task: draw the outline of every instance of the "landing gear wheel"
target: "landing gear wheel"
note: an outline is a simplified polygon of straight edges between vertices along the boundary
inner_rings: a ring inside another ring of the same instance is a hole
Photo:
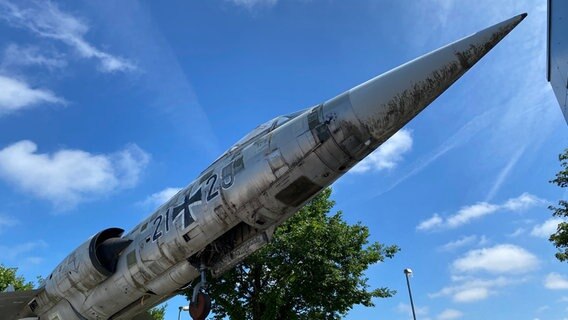
[[[199,292],[197,296],[196,302],[191,302],[189,308],[189,313],[193,320],[205,320],[210,312],[211,308],[211,300],[208,294],[201,292]]]

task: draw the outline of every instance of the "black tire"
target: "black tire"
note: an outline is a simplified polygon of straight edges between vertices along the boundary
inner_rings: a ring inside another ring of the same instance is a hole
[[[211,310],[211,300],[208,294],[200,292],[197,297],[196,303],[191,302],[189,308],[189,314],[193,320],[205,320],[209,314]]]

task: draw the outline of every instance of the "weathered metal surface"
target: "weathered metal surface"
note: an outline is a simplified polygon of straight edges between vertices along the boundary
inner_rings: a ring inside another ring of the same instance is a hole
[[[199,276],[196,266],[203,265],[210,267],[215,275],[219,275],[267,243],[275,228],[324,188],[332,183],[402,127],[461,76],[522,20],[523,16],[518,16],[426,55],[356,87],[318,106],[283,117],[279,117],[260,126],[228,150],[191,183],[125,236],[122,243],[132,242],[117,257],[116,268],[106,274],[86,264],[89,258],[83,246],[69,256],[50,276],[45,287],[30,304],[36,314],[47,320],[57,316],[61,319],[131,319],[137,314],[165,300]],[[82,277],[69,276],[70,268],[84,264]]]
[[[355,114],[365,128],[375,139],[374,144],[382,143],[414,117],[449,87],[477,62],[522,20],[527,15],[520,15],[476,33],[416,59],[352,89],[349,93]]]

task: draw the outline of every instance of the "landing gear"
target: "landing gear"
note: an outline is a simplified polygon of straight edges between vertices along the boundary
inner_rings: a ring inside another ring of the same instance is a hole
[[[205,320],[211,309],[211,300],[209,296],[206,291],[207,287],[206,274],[207,268],[203,262],[200,267],[200,271],[201,279],[199,283],[194,287],[193,292],[192,298],[189,307],[189,311],[190,315],[193,320]]]
[[[190,304],[190,308],[189,313],[193,320],[205,320],[211,309],[211,301],[209,295],[203,292],[199,292],[196,299],[195,303],[192,301]]]

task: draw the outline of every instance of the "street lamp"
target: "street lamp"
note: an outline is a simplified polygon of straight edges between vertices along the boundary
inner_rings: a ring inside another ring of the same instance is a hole
[[[413,300],[411,290],[410,284],[409,277],[412,273],[412,270],[409,268],[405,268],[404,271],[406,278],[407,285],[410,299],[411,306],[413,317],[414,320],[416,320],[416,318]]]
[[[189,311],[189,306],[180,306],[179,309],[178,316],[178,320],[180,320],[181,312],[184,311]]]

